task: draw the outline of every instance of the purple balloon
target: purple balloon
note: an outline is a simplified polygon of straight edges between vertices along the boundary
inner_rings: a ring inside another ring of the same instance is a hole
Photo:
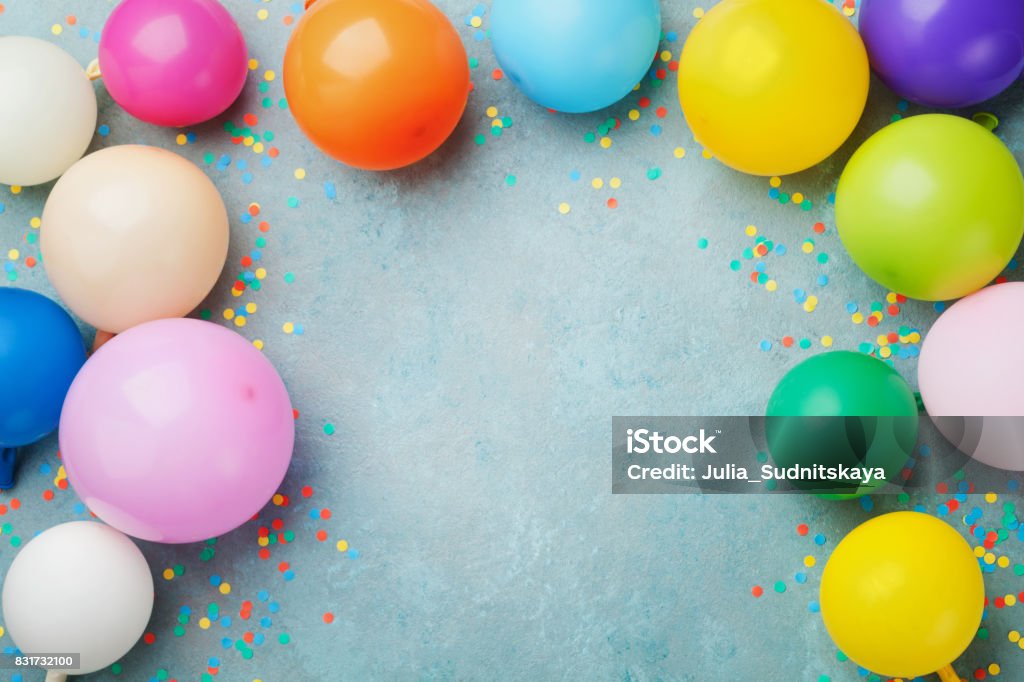
[[[994,97],[1010,86],[1024,71],[1024,0],[862,0],[859,25],[873,69],[890,88],[904,98],[922,105],[939,108],[958,108],[970,106]]]

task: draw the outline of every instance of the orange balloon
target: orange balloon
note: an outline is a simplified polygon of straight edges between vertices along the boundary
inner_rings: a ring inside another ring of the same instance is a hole
[[[286,48],[283,73],[285,93],[293,115],[305,135],[324,152],[347,165],[369,170],[389,170],[415,163],[437,149],[454,130],[465,108],[470,90],[468,59],[463,44],[448,18],[427,0],[316,0],[299,21]]]

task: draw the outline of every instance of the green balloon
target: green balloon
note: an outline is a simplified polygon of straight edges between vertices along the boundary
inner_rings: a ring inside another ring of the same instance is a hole
[[[876,282],[908,297],[926,300],[949,300],[964,296],[989,284],[1011,260],[1024,234],[1024,179],[1013,155],[995,135],[969,119],[943,114],[925,114],[904,119],[877,132],[858,149],[842,172],[835,199],[836,224],[841,240],[857,265]]]
[[[765,427],[769,450],[777,467],[824,465],[830,467],[881,467],[885,472],[885,481],[860,484],[855,482],[810,480],[793,481],[795,485],[833,499],[844,499],[861,496],[898,478],[917,441],[918,429],[918,410],[916,398],[905,380],[890,366],[868,355],[845,351],[831,351],[808,358],[789,371],[778,384],[768,402]]]

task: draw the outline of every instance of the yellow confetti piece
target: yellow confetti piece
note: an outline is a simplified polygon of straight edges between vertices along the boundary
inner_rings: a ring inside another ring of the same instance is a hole
[[[988,666],[988,671],[990,675],[997,676],[1001,671],[1000,667],[997,663],[993,663]]]
[[[994,504],[997,501],[998,497],[995,492],[989,492],[985,494],[985,501],[990,504]]]
[[[223,316],[225,320],[232,320],[235,315],[235,310],[228,308],[223,311]]]
[[[780,177],[774,176],[769,181],[770,187],[777,188],[781,186],[782,182]]]
[[[592,187],[595,189],[600,189],[603,187],[604,183],[602,178],[594,178],[591,183]]]
[[[617,177],[612,177],[609,184],[612,189],[617,189],[621,187],[622,183],[621,179]]]
[[[708,149],[704,149],[703,151],[702,149],[702,157],[709,160],[713,158],[714,158],[712,154]]]
[[[693,16],[698,19],[702,18],[704,16],[705,12],[703,8],[698,7],[693,10]]]
[[[748,225],[745,229],[746,235],[750,237],[756,236],[758,231],[756,226],[752,225]]]
[[[18,249],[11,248],[8,252],[8,259],[12,261],[17,261],[20,255]]]
[[[236,327],[244,327],[247,323],[247,318],[244,316],[236,316],[233,321]]]
[[[1021,638],[1021,633],[1015,630],[1011,630],[1008,634],[1008,638],[1010,642],[1018,642]]]
[[[570,205],[564,202],[558,205],[558,210],[560,214],[565,215],[569,213],[571,209]]]
[[[822,346],[828,348],[833,345],[833,337],[826,335],[821,338],[821,342]]]
[[[1004,599],[1006,606],[1014,606],[1016,603],[1016,599],[1015,595],[1011,594],[1007,594]]]
[[[812,555],[808,555],[804,557],[803,564],[807,567],[814,567],[816,564],[816,558]]]
[[[201,617],[198,623],[199,627],[203,630],[207,630],[211,625],[211,621],[206,617]]]
[[[275,72],[272,70],[267,70],[264,74],[264,79],[267,81],[271,81],[275,80],[276,76]]]
[[[263,268],[258,268],[255,273],[255,275],[258,280],[262,280],[266,278],[267,273],[265,269]]]
[[[485,112],[488,118],[495,118],[498,114],[498,109],[494,105],[487,107],[486,112]]]
[[[23,188],[19,185],[13,185],[10,187],[11,193],[16,195],[21,193],[22,189]]]
[[[660,54],[660,59],[664,62],[668,62],[672,59],[672,55],[671,51],[667,50],[663,50]]]
[[[888,359],[892,354],[892,350],[888,347],[884,347],[879,350],[880,357],[884,359]]]
[[[473,16],[470,21],[470,25],[475,28],[479,28],[482,24],[482,18],[478,16]]]
[[[264,342],[260,339],[256,339],[252,342],[254,347],[258,350],[263,350],[264,346]]]
[[[640,111],[636,109],[633,109],[628,112],[628,118],[632,121],[637,121],[641,115]]]
[[[292,334],[294,330],[294,326],[292,322],[287,322],[283,324],[282,329],[285,334]]]
[[[854,324],[861,324],[864,322],[864,318],[863,314],[858,312],[852,315],[851,319]]]
[[[254,314],[257,310],[257,303],[251,302],[246,304],[245,308],[248,314]]]
[[[306,173],[305,169],[301,168],[297,168],[294,172],[295,179],[300,180],[304,179],[306,177]]]
[[[252,58],[248,60],[248,62],[247,67],[248,65],[249,70],[254,70],[259,67],[259,62],[256,58]]]
[[[218,588],[220,593],[224,595],[230,594],[231,591],[231,587],[229,583],[223,581]]]
[[[57,35],[61,35],[63,31],[63,27],[59,24],[53,24],[51,27],[51,33],[56,36]]]
[[[601,138],[600,142],[600,146],[605,149],[611,148],[612,144],[612,139],[606,136]]]
[[[777,280],[771,279],[766,282],[765,287],[766,291],[772,292],[776,291],[778,287]]]
[[[995,562],[995,557],[993,553],[987,551],[983,558],[984,563],[990,565]]]
[[[982,546],[977,546],[973,548],[973,551],[976,557],[980,558],[980,557],[984,556],[985,552],[985,548]]]
[[[180,132],[176,137],[176,143],[180,146],[187,144],[188,140],[186,135]]]
[[[799,192],[792,194],[791,199],[794,204],[799,204],[803,202],[804,196]]]
[[[684,158],[686,153],[685,149],[681,147],[677,147],[673,153],[675,158],[680,159]]]
[[[259,546],[264,547],[268,546],[269,544],[269,538],[265,537],[260,537],[259,536],[258,541]]]
[[[347,551],[349,546],[346,540],[340,540],[336,543],[336,547],[339,552],[343,552]]]
[[[40,217],[33,217],[30,221],[30,227],[34,229],[38,229],[41,225],[41,221]]]
[[[169,581],[173,579],[175,574],[172,568],[165,568],[162,574],[164,579]]]

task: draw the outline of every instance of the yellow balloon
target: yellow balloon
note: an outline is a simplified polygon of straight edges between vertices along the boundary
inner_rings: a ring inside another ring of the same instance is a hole
[[[754,175],[786,175],[812,167],[834,153],[852,133],[864,110],[869,86],[869,65],[865,47],[856,29],[834,6],[822,0],[723,0],[700,19],[688,38],[679,61],[679,94],[683,113],[697,141],[728,167]]]
[[[881,675],[908,678],[939,672],[943,680],[959,680],[949,665],[962,654],[979,630],[984,603],[984,584],[978,561],[965,539],[950,525],[922,512],[897,512],[876,517],[855,528],[835,549],[822,574],[820,608],[826,628],[839,649],[861,666]]]

